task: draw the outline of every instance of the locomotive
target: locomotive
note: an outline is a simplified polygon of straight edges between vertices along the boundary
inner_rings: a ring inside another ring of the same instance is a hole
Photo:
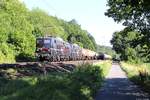
[[[90,60],[95,59],[97,59],[97,55],[98,55],[96,52],[86,49],[80,47],[79,45],[66,42],[62,39],[57,37],[47,36],[49,37],[40,37],[36,39],[36,58],[37,56],[38,60],[43,61],[47,60],[48,61],[61,61],[78,60],[83,60],[90,59],[88,60],[92,59]]]

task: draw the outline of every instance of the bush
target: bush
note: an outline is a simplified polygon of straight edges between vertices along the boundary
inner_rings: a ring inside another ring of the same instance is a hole
[[[4,63],[8,62],[7,63],[15,62],[15,56],[11,47],[9,47],[11,46],[6,43],[1,43],[0,46],[1,44],[0,49],[0,63],[6,62]]]
[[[69,100],[93,100],[93,98],[100,87],[103,79],[102,71],[100,67],[101,66],[92,65],[86,64],[88,65],[83,65],[81,66],[71,73],[58,73],[54,75],[42,76],[26,78],[15,80],[9,80],[3,81],[2,79],[2,83],[0,83],[1,88],[0,89],[0,96],[2,99],[3,100],[36,100]]]
[[[88,96],[86,97],[91,96],[93,97],[97,91],[97,90],[101,85],[101,83],[103,79],[103,75],[102,71],[99,66],[93,66],[89,64],[86,65],[82,65],[75,71],[73,73],[70,77],[71,77],[73,81],[71,82],[75,82],[76,86],[80,86],[80,91],[78,91],[82,94],[81,97],[79,96],[77,97],[80,97],[81,99],[82,95]],[[88,90],[90,90],[90,95],[86,95],[84,92]]]

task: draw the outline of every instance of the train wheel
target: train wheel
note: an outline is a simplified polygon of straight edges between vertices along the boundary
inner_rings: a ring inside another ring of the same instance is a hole
[[[72,61],[73,60],[71,56],[69,59],[69,61]]]
[[[50,59],[49,57],[49,61],[52,62],[53,60],[52,56]]]
[[[69,57],[69,62],[71,59],[69,55]]]
[[[62,61],[64,61],[64,58],[59,59]]]
[[[54,60],[54,62],[58,61],[57,57],[55,55]]]
[[[42,61],[40,62],[44,61],[44,58],[40,56],[39,59],[39,61]]]
[[[70,57],[68,57],[67,60],[68,62],[70,59]]]
[[[55,57],[53,55],[52,59],[53,63],[55,61]]]
[[[60,62],[60,58],[61,57],[57,56],[57,61]]]

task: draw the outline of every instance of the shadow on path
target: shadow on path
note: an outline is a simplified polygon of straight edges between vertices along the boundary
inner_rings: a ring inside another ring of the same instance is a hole
[[[104,87],[101,89],[97,95],[97,96],[95,100],[150,100],[148,94],[145,93],[140,90],[137,86],[133,84],[126,78],[114,78],[110,79],[106,79],[105,84],[104,82]]]
[[[112,68],[111,68],[109,73],[103,85],[103,86],[97,94],[96,98],[94,99],[97,100],[150,100],[150,96],[146,93],[144,93],[141,89],[131,82],[130,82],[121,69],[119,65],[112,65]]]

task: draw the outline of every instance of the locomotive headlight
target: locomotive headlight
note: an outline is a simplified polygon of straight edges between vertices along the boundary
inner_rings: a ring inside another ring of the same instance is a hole
[[[36,52],[39,52],[39,48],[38,49],[37,47]]]
[[[38,55],[36,52],[35,54],[36,58]]]
[[[48,49],[49,52],[52,50]]]

